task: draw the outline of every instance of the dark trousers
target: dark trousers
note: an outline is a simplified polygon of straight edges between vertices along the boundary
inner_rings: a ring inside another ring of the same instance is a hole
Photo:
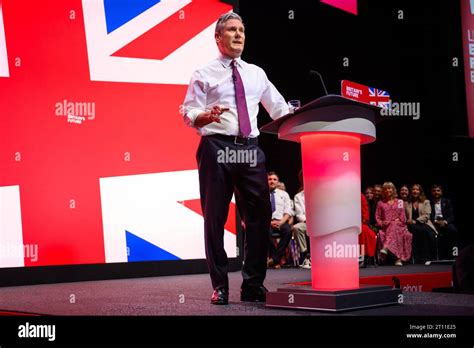
[[[436,232],[426,224],[416,222],[416,224],[409,224],[408,227],[413,236],[413,256],[416,262],[423,262],[435,259],[436,237]]]
[[[242,269],[243,281],[242,287],[257,287],[262,285],[266,275],[266,259],[268,251],[268,231],[271,218],[271,209],[265,163],[265,155],[256,143],[243,145],[239,145],[222,137],[202,136],[196,155],[199,170],[200,192],[202,209],[204,217],[205,243],[206,257],[212,283],[213,289],[228,288],[228,259],[224,247],[224,226],[227,219],[229,206],[233,193],[235,193],[237,207],[244,226],[243,230],[244,242],[244,264]],[[256,157],[256,163],[231,163],[232,159],[222,157],[223,151],[255,151]]]
[[[270,239],[269,243],[270,247],[270,255],[273,259],[274,264],[279,264],[284,253],[286,248],[288,245],[292,237],[291,228],[287,221],[285,224],[281,225],[279,231],[278,229],[274,229],[270,227],[269,237]],[[280,239],[278,244],[275,248],[273,237],[275,233]]]

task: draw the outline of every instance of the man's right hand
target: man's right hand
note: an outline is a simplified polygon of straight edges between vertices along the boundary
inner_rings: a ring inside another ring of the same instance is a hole
[[[230,110],[229,109],[228,107],[223,107],[218,105],[214,105],[210,111],[210,115],[209,118],[213,121],[211,122],[216,122],[221,123],[220,116],[223,112]]]
[[[214,105],[210,111],[207,111],[200,114],[196,119],[194,123],[196,127],[200,128],[205,126],[206,125],[211,123],[214,122],[220,123],[221,122],[220,115],[224,112],[230,110],[228,109],[230,108],[217,105]]]

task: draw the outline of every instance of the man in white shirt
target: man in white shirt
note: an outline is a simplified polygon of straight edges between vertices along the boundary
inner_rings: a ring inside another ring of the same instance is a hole
[[[244,263],[242,271],[243,281],[241,288],[241,301],[265,301],[267,291],[263,285],[266,274],[266,258],[268,250],[268,231],[271,214],[265,166],[265,155],[258,146],[257,115],[260,101],[272,118],[276,119],[288,113],[288,105],[261,68],[243,61],[240,57],[245,44],[245,30],[241,17],[234,13],[226,13],[220,17],[216,25],[215,38],[220,53],[218,57],[193,73],[184,102],[184,120],[187,125],[196,128],[202,137],[196,155],[199,171],[201,201],[204,218],[206,257],[214,290],[211,300],[211,304],[228,304],[228,260],[224,248],[224,225],[227,218],[229,204],[234,191],[239,212],[244,224]],[[231,156],[221,156],[224,152]]]
[[[270,259],[267,265],[272,268],[279,269],[282,256],[291,239],[291,228],[289,224],[289,220],[292,213],[290,198],[287,192],[277,188],[279,180],[278,175],[274,172],[270,172],[267,174],[268,178],[268,184],[270,191],[270,201],[272,212],[270,231]],[[276,232],[279,236],[280,240],[276,248],[273,242],[273,236]]]
[[[301,266],[302,268],[309,269],[311,268],[310,256],[308,252],[307,242],[306,238],[307,232],[306,219],[305,208],[305,204],[304,189],[296,194],[294,198],[295,206],[295,215],[297,223],[293,225],[292,229],[292,233],[296,240],[298,244],[300,251],[301,259],[303,262]]]

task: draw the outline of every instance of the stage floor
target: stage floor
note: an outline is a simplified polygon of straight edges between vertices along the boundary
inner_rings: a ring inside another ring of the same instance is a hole
[[[240,272],[234,272],[230,275],[230,304],[226,306],[213,306],[209,302],[212,291],[208,274],[143,278],[52,284],[0,288],[0,311],[26,312],[50,315],[100,315],[127,316],[131,315],[148,316],[165,316],[174,315],[183,316],[206,315],[255,315],[272,316],[293,315],[300,316],[315,315],[324,316],[328,315],[341,316],[410,316],[414,315],[451,316],[474,315],[474,295],[468,295],[448,293],[403,291],[404,301],[403,305],[374,308],[333,314],[329,313],[300,310],[289,310],[266,308],[264,304],[239,302],[239,290],[242,279]],[[361,277],[388,275],[412,274],[428,273],[451,272],[451,266],[441,265],[406,265],[402,267],[382,266],[375,268],[362,269],[360,273]],[[268,289],[273,291],[280,287],[287,287],[294,283],[311,281],[310,270],[291,268],[285,268],[278,270],[268,270],[265,284]]]

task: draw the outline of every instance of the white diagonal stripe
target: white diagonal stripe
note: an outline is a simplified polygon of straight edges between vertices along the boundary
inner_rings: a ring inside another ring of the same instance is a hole
[[[126,45],[157,25],[191,2],[190,0],[163,0],[158,3],[107,35],[107,45],[105,46],[106,52],[110,55]],[[96,0],[95,3],[99,3]]]
[[[9,77],[9,73],[8,60],[6,42],[4,26],[2,7],[2,5],[0,2],[0,77]]]
[[[113,177],[100,179],[100,189],[106,262],[127,262],[127,256],[125,232],[126,230],[169,252],[182,259],[205,259],[203,217],[178,202],[199,198],[199,183],[197,170],[182,171]],[[229,257],[236,257],[236,236],[227,230],[224,236],[225,249]]]
[[[83,0],[83,7],[90,74],[91,80],[98,81],[148,83],[187,85],[194,70],[217,56],[218,52],[214,38],[214,32],[215,22],[210,25],[162,60],[120,57],[109,56],[160,22],[164,20],[167,14],[172,14],[188,4],[189,0],[166,1],[160,2],[132,20],[108,35],[106,27],[105,13],[103,2],[92,0]]]
[[[19,186],[8,186],[4,187],[0,187],[0,268],[5,267],[24,267],[24,254],[20,200],[20,191]]]

